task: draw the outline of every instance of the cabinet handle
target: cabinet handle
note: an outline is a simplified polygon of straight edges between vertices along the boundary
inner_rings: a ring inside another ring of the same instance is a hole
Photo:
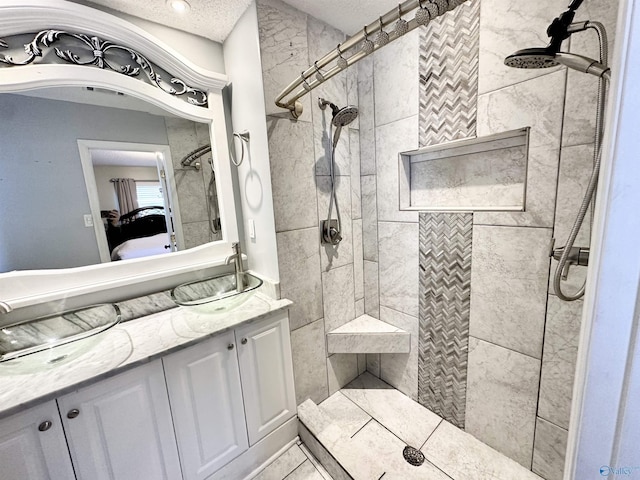
[[[47,420],[48,421],[43,421],[43,422],[39,424],[38,429],[41,433],[50,429],[52,425],[52,422]]]
[[[246,343],[247,345],[247,340],[248,342],[247,338],[243,338],[241,341],[241,344],[245,345]]]
[[[234,349],[234,345],[233,343],[229,343],[227,347],[229,349],[227,350],[232,350]]]
[[[81,412],[77,409],[71,409],[67,414],[67,418],[69,419],[73,419],[77,417],[80,413]]]

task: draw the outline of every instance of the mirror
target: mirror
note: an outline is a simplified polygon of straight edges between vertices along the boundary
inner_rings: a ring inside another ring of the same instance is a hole
[[[0,163],[0,271],[53,269],[83,266],[168,253],[222,240],[219,201],[210,145],[210,125],[180,118],[132,96],[100,88],[84,87],[57,87],[14,94],[0,94],[0,109],[2,116]]]

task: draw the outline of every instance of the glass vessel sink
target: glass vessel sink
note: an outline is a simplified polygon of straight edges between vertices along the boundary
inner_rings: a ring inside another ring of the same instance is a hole
[[[119,308],[113,304],[100,304],[75,310],[38,318],[15,325],[0,328],[0,367],[9,366],[14,363],[34,358],[44,367],[56,365],[63,360],[76,357],[86,352],[102,339],[102,335],[120,322],[121,316]]]
[[[261,279],[247,273],[241,273],[245,289],[240,293],[236,287],[236,273],[231,273],[204,280],[191,282],[179,285],[171,291],[171,296],[174,302],[182,306],[196,307],[198,311],[205,313],[222,313],[238,307],[249,299],[263,283]]]

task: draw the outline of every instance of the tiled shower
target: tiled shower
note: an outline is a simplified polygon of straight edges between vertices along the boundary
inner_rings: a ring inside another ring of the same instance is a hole
[[[572,224],[590,173],[597,80],[566,69],[516,70],[503,66],[503,58],[517,49],[546,44],[545,29],[552,17],[567,5],[556,0],[518,3],[517,8],[506,0],[470,0],[451,13],[408,34],[303,97],[304,113],[297,122],[284,117],[272,101],[283,86],[344,38],[344,34],[278,0],[259,0],[257,5],[282,297],[295,301],[289,316],[298,404],[311,397],[317,404],[367,370],[530,470],[549,480],[562,477],[582,302],[564,303],[555,296],[548,280],[556,265],[548,258],[552,236],[562,245]],[[530,126],[525,212],[428,212],[399,210],[398,153],[453,140],[510,131]],[[325,333],[365,313],[412,333],[410,354],[326,354]],[[338,196],[344,223],[344,239],[337,249],[320,245],[319,220],[325,216],[328,203],[329,113],[316,107],[319,95],[339,105],[358,105],[360,116],[343,134],[337,150]],[[583,4],[577,18],[603,21],[613,43],[617,3],[593,0]],[[452,283],[428,254],[432,247],[460,259],[457,271],[448,275],[462,280]],[[570,51],[594,56],[598,50],[594,38],[583,34],[572,36]],[[572,267],[571,281],[578,286],[584,277],[584,267]],[[587,227],[578,242],[586,245]]]

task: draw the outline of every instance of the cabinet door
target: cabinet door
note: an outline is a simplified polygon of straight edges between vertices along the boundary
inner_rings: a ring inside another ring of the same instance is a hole
[[[5,480],[69,480],[75,478],[65,439],[61,421],[55,401],[51,401],[0,421],[0,479]]]
[[[187,480],[204,479],[247,449],[248,444],[243,410],[238,363],[235,347],[233,332],[229,332],[167,356],[163,359],[184,477]]]
[[[58,399],[60,411],[62,416],[72,458],[78,480],[175,480],[181,478],[181,473],[162,366],[158,360],[66,395]]]
[[[296,414],[296,406],[288,318],[287,312],[281,312],[264,320],[246,325],[236,330],[236,335],[239,345],[238,353],[241,373],[249,440],[252,445],[274,430]]]

